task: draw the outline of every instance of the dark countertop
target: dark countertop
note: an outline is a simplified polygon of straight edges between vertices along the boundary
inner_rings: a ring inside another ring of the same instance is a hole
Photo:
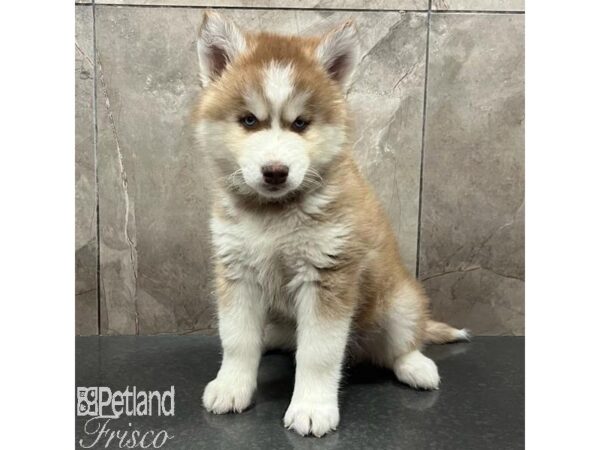
[[[106,424],[107,436],[110,431],[128,432],[153,430],[157,433],[162,429],[174,436],[160,448],[167,449],[345,449],[467,449],[488,450],[524,448],[524,337],[477,337],[472,342],[429,347],[425,353],[437,362],[442,379],[441,390],[431,392],[415,391],[396,381],[392,372],[366,365],[346,369],[341,391],[340,408],[341,419],[338,431],[321,438],[301,437],[283,427],[282,418],[290,400],[293,387],[293,357],[287,354],[275,353],[265,355],[261,363],[255,405],[242,414],[212,415],[204,410],[201,400],[204,387],[216,375],[221,358],[218,337],[183,336],[115,337],[76,337],[76,386],[108,386],[114,391],[136,386],[137,390],[166,390],[175,385],[175,416],[119,417]],[[80,440],[89,447],[99,434],[86,435],[83,428],[88,417],[76,417],[76,449]],[[109,446],[105,447],[106,439],[102,439],[91,448],[119,448],[117,436]],[[87,428],[92,431],[101,424],[93,421]]]

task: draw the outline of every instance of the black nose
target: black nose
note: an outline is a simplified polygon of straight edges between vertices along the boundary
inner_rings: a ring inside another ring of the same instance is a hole
[[[289,168],[282,164],[276,163],[274,164],[270,164],[262,167],[262,172],[265,183],[272,185],[279,185],[285,183],[289,172]]]

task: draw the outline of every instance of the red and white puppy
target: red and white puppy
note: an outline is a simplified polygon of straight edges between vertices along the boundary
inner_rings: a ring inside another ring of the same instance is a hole
[[[440,381],[435,363],[420,352],[425,342],[447,342],[468,338],[467,332],[428,319],[428,301],[419,282],[403,267],[394,235],[383,209],[352,158],[351,124],[344,93],[358,56],[356,29],[348,22],[318,38],[242,32],[234,23],[215,13],[208,12],[201,26],[197,45],[204,92],[193,116],[198,141],[219,178],[211,223],[216,262],[219,328],[224,360],[216,378],[206,386],[203,399],[206,409],[215,413],[240,412],[250,405],[257,383],[257,371],[262,352],[276,347],[296,351],[296,374],[293,396],[284,418],[284,425],[303,435],[321,436],[338,427],[338,390],[344,354],[355,360],[368,360],[393,370],[399,380],[419,389],[437,389]]]

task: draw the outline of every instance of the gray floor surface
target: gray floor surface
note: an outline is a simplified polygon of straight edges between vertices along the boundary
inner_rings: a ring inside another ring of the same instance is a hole
[[[167,449],[431,449],[524,449],[524,337],[477,337],[472,342],[429,347],[425,353],[437,362],[442,379],[441,389],[431,392],[415,391],[396,381],[393,372],[365,365],[345,369],[340,402],[341,421],[337,431],[320,439],[301,437],[283,427],[282,418],[292,395],[294,364],[292,355],[279,353],[265,354],[261,363],[255,404],[242,414],[212,415],[203,410],[201,399],[204,387],[217,373],[221,357],[218,338],[201,336],[167,336],[137,337],[76,337],[76,386],[81,387],[107,386],[115,391],[135,386],[138,390],[166,390],[175,387],[175,412],[173,416],[121,417],[107,421],[89,416],[76,416],[76,448],[127,448],[127,442],[137,430],[136,441],[146,432],[145,445],[158,435],[157,446],[166,433],[173,437],[158,448]],[[113,439],[105,445],[112,431]]]

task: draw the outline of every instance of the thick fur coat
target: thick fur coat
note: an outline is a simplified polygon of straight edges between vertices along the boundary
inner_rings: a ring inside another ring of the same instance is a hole
[[[343,359],[366,360],[393,370],[399,380],[416,388],[437,389],[440,381],[436,365],[420,352],[426,342],[444,343],[469,337],[466,332],[429,319],[428,300],[419,282],[404,268],[390,223],[373,191],[359,171],[352,155],[352,122],[345,99],[345,90],[358,58],[358,43],[354,25],[346,22],[323,36],[303,37],[243,32],[234,23],[210,11],[201,25],[198,42],[201,79],[205,88],[193,116],[199,146],[209,159],[211,172],[218,179],[211,223],[218,299],[219,331],[223,347],[223,363],[216,378],[204,389],[204,406],[213,413],[240,412],[250,405],[255,388],[260,355],[269,348],[296,351],[296,377],[292,399],[284,418],[285,426],[303,435],[323,436],[339,424],[338,391]]]

